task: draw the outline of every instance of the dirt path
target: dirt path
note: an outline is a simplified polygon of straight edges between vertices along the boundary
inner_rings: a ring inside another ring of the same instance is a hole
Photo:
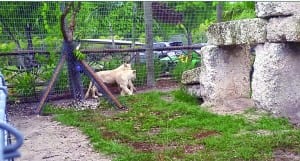
[[[31,115],[32,112],[37,105],[37,103],[23,103],[25,104],[11,105],[8,106],[8,112],[10,123],[14,125],[24,136],[24,143],[20,149],[21,157],[14,159],[17,161],[110,161],[113,159],[111,157],[95,152],[89,142],[87,136],[83,135],[81,131],[73,127],[65,126],[60,123],[53,120],[51,116],[43,116]],[[55,105],[63,106],[67,106],[71,103],[72,105],[72,100],[65,99],[67,100],[63,100],[51,102]],[[99,103],[91,98],[88,102],[89,105],[97,107]],[[174,88],[155,88],[151,90],[163,90],[168,91],[178,87],[176,86],[175,82]],[[139,93],[144,92],[149,90],[143,89],[138,92]]]
[[[111,159],[107,156],[95,152],[92,148],[86,136],[81,133],[78,129],[71,127],[64,126],[57,122],[53,121],[50,116],[38,116],[32,115],[30,116],[11,116],[10,119],[12,124],[23,134],[24,138],[24,143],[20,150],[22,156],[14,160],[19,161],[110,161]]]

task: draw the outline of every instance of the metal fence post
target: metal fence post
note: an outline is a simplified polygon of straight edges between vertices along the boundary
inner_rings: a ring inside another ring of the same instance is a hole
[[[0,71],[0,161],[8,160],[6,159],[11,159],[15,157],[19,157],[20,155],[21,154],[17,151],[19,147],[23,144],[23,136],[14,128],[9,125],[7,121],[6,106],[6,100],[8,95],[7,88],[5,84],[5,81],[3,76]],[[16,139],[16,143],[12,145],[9,145],[8,142],[8,136],[9,134],[13,134],[14,135]]]

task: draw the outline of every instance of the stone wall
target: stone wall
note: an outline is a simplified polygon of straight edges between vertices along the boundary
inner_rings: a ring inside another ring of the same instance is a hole
[[[201,48],[202,63],[200,69],[200,74],[198,74],[200,87],[200,94],[206,105],[211,105],[215,106],[222,105],[227,100],[249,97],[250,91],[250,79],[251,59],[250,46],[252,46],[256,55],[253,67],[254,71],[252,76],[253,80],[251,85],[253,99],[256,107],[267,110],[280,116],[288,117],[294,123],[300,124],[300,2],[256,2],[256,10],[257,18],[245,20],[217,23],[210,26],[207,33],[208,41],[209,46]]]
[[[254,69],[252,86],[253,90],[253,100],[255,101],[256,107],[264,109],[281,116],[285,116],[290,118],[295,122],[300,122],[300,55],[300,44],[296,43],[266,43],[264,44],[257,45],[255,49],[256,53],[256,58],[254,64]]]
[[[252,86],[253,90],[253,99],[257,108],[265,109],[277,115],[289,118],[292,123],[300,124],[300,79],[300,26],[300,2],[256,2],[256,12],[257,16],[267,21],[268,23],[266,27],[267,36],[265,44],[258,44],[255,48],[256,57],[254,64],[254,69]]]
[[[206,105],[219,105],[223,104],[223,101],[227,99],[233,99],[243,97],[249,97],[250,93],[250,81],[249,74],[251,66],[249,48],[245,46],[224,46],[220,47],[213,45],[204,47],[201,51],[202,60],[200,76],[200,85],[201,95]]]
[[[267,19],[271,17],[282,17],[294,15],[299,15],[300,13],[300,9],[299,11],[300,6],[300,2],[257,2],[255,8],[256,6],[256,16],[259,18],[265,18]]]
[[[237,21],[231,21],[213,24],[208,29],[207,36],[208,40],[208,44],[219,45],[219,46],[232,45],[253,44],[262,43],[266,41],[266,27],[267,21],[258,18],[256,19],[249,19]]]

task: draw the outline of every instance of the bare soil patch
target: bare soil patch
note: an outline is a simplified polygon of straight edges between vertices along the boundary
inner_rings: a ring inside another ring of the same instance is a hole
[[[15,127],[23,134],[24,138],[24,142],[20,149],[21,157],[14,159],[17,161],[81,161],[85,160],[94,161],[110,161],[111,157],[105,155],[94,151],[88,139],[79,129],[72,127],[65,126],[53,120],[52,116],[43,116],[31,115],[31,112],[35,104],[26,104],[26,106],[13,107],[9,108],[10,123]]]

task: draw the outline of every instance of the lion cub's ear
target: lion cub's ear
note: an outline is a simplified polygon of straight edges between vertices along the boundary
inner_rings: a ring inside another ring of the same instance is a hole
[[[131,64],[125,63],[124,62],[124,67],[130,69],[131,69]]]

